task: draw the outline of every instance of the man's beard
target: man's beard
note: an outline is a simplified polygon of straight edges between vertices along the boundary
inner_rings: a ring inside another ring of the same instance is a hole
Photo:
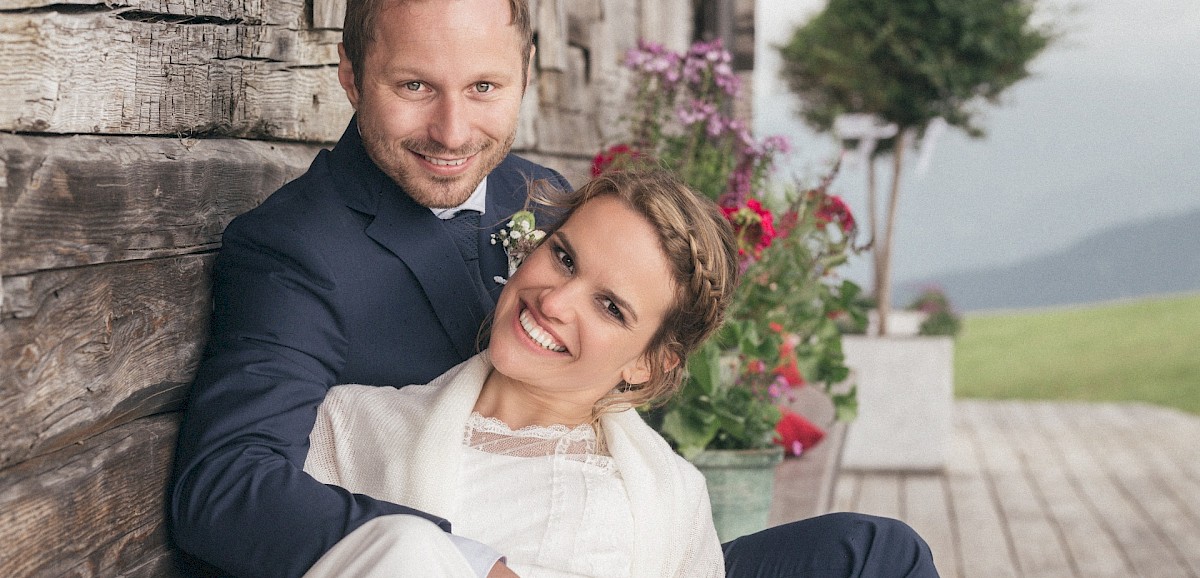
[[[479,184],[506,156],[515,140],[515,130],[507,136],[503,143],[487,140],[476,141],[454,150],[449,149],[434,141],[414,138],[390,141],[374,131],[360,125],[360,131],[365,149],[378,166],[411,197],[422,206],[433,208],[448,208],[460,205],[467,200]],[[413,165],[423,161],[413,158],[413,150],[428,156],[443,158],[465,158],[478,154],[471,171],[454,177],[441,177],[413,170]]]

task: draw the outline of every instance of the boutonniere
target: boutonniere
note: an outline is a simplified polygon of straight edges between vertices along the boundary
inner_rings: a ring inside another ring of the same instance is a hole
[[[491,235],[491,244],[501,244],[507,256],[508,264],[508,277],[512,276],[523,261],[538,245],[545,236],[545,232],[537,229],[535,215],[526,209],[514,214],[506,226],[498,232]],[[504,284],[508,281],[506,277],[495,276],[494,281],[499,284]]]

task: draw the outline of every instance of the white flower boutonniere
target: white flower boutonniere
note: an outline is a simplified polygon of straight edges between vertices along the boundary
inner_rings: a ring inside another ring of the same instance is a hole
[[[535,216],[531,211],[523,210],[514,214],[504,229],[491,235],[491,244],[501,244],[506,252],[508,263],[508,277],[512,276],[523,261],[538,245],[545,236],[545,232],[537,229]],[[507,283],[507,278],[496,276],[493,280],[499,284]]]

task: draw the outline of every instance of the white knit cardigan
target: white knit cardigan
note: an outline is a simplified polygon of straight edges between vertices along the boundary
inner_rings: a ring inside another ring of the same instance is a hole
[[[401,388],[354,385],[334,387],[321,406],[310,439],[310,448],[304,469],[319,481],[447,518],[458,500],[454,490],[460,466],[465,425],[491,368],[485,351],[456,366],[427,385],[411,385]],[[723,556],[712,520],[709,500],[703,476],[678,454],[632,410],[603,415],[601,422],[608,449],[620,473],[631,504],[636,534],[632,565],[634,576],[651,578],[724,576]]]

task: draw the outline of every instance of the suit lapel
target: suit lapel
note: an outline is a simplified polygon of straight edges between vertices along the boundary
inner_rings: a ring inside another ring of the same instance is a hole
[[[428,209],[417,204],[395,186],[385,184],[375,218],[366,230],[367,235],[399,257],[415,276],[439,320],[451,338],[458,352],[464,359],[474,354],[477,335],[483,319],[492,306],[487,296],[482,294],[456,247],[455,243],[438,218]]]
[[[365,232],[371,238],[397,256],[415,276],[424,295],[461,358],[465,360],[476,353],[476,341],[482,321],[494,305],[474,280],[450,235],[430,210],[416,203],[373,163],[363,147],[356,122],[353,118],[338,144],[331,153],[331,173],[335,186],[350,208],[373,217]],[[424,331],[428,329],[415,327],[411,331]]]

